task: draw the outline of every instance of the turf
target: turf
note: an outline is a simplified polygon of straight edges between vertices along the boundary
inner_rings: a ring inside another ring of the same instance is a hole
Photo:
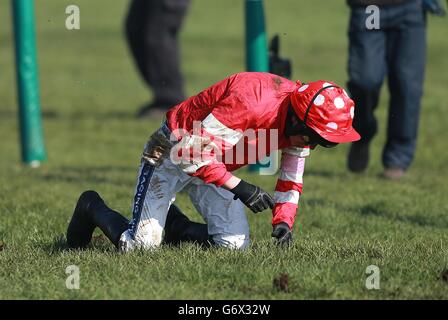
[[[127,50],[123,35],[123,20],[128,1],[77,0],[81,13],[81,30],[69,31],[65,29],[65,8],[73,1],[59,0],[38,1],[36,8],[42,109],[48,161],[37,170],[20,165],[20,155],[10,9],[8,1],[0,1],[0,198],[0,299],[367,299],[442,299],[448,297],[448,283],[439,276],[448,266],[448,201],[446,132],[447,84],[448,61],[445,57],[447,19],[430,17],[428,32],[428,61],[417,155],[413,165],[404,180],[398,183],[381,180],[378,176],[382,169],[380,159],[384,136],[388,97],[385,89],[377,115],[380,120],[380,133],[373,142],[371,165],[365,175],[357,176],[346,171],[347,145],[331,150],[315,150],[307,162],[304,191],[294,232],[295,243],[288,251],[277,248],[271,241],[270,212],[254,215],[248,212],[251,229],[252,246],[244,252],[215,249],[204,250],[194,245],[173,248],[161,247],[153,251],[118,254],[110,244],[99,236],[86,251],[69,251],[65,249],[65,231],[78,195],[85,189],[94,189],[101,193],[110,205],[129,217],[131,202],[141,149],[147,137],[158,125],[157,121],[139,121],[133,118],[139,106],[150,99],[150,95],[137,74]],[[330,79],[344,84],[346,80],[347,39],[346,34],[349,10],[343,1],[328,1],[268,0],[265,7],[269,34],[281,34],[282,53],[293,59],[294,77],[304,80]],[[230,74],[244,70],[243,8],[241,0],[194,0],[181,35],[182,61],[188,94],[192,94]],[[273,192],[276,179],[272,176],[257,176],[242,170],[239,175]],[[68,290],[65,285],[68,265],[77,265],[80,269],[80,290]],[[369,264],[380,267],[380,290],[367,290],[365,284]],[[202,219],[182,193],[176,202],[195,221]],[[278,289],[272,282],[281,274],[288,274],[288,290]]]

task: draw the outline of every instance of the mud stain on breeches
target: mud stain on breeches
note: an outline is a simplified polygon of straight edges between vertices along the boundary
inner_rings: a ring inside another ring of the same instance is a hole
[[[150,190],[156,198],[157,199],[161,200],[164,196],[164,194],[162,188],[162,183],[159,176],[154,176],[151,180],[150,186],[151,188]]]
[[[142,241],[146,246],[151,247],[155,247],[159,246],[162,240],[162,229],[159,224],[157,220],[153,218],[151,218],[147,220],[142,222],[140,226],[140,232],[141,232],[140,236],[142,237]]]

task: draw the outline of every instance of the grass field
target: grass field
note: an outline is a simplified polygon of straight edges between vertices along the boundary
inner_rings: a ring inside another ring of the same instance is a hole
[[[64,250],[65,231],[77,198],[83,190],[93,188],[102,194],[111,206],[129,216],[139,157],[145,140],[158,123],[134,120],[134,112],[151,97],[135,70],[123,37],[123,20],[128,1],[76,0],[81,10],[81,30],[69,31],[65,29],[65,8],[74,1],[60,0],[39,0],[36,8],[42,109],[44,114],[44,127],[49,160],[39,170],[20,166],[15,78],[9,1],[0,1],[0,299],[367,299],[447,299],[448,283],[440,279],[441,272],[448,267],[448,156],[446,140],[446,124],[448,69],[446,32],[448,20],[430,17],[428,32],[428,62],[417,156],[411,170],[402,182],[388,182],[377,178],[381,170],[380,156],[383,143],[388,96],[385,89],[378,112],[381,133],[374,139],[371,166],[364,176],[349,174],[346,169],[347,145],[331,150],[316,150],[307,162],[304,191],[294,232],[296,243],[288,250],[277,249],[270,240],[270,212],[255,216],[248,212],[251,229],[252,246],[245,252],[237,252],[220,249],[203,250],[194,245],[121,255],[107,242],[98,237],[89,250],[80,252]],[[330,79],[344,84],[346,80],[347,39],[346,32],[349,12],[344,1],[266,0],[266,11],[269,34],[280,33],[283,43],[282,53],[294,60],[294,78],[305,80]],[[243,11],[242,1],[194,0],[181,35],[183,65],[188,93],[192,94],[232,73],[244,70]],[[366,267],[377,264],[381,273],[380,290],[366,290]],[[77,265],[80,269],[80,290],[68,290],[65,285],[68,265]],[[272,191],[277,177],[251,175],[243,169],[239,175]],[[201,220],[184,194],[180,194],[176,202],[193,220]],[[273,287],[273,279],[284,272],[289,275],[289,290],[285,292]]]

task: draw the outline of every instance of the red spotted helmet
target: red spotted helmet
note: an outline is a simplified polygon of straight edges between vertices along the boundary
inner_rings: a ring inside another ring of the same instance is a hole
[[[313,130],[319,135],[326,140],[335,143],[342,143],[356,141],[361,138],[352,125],[354,114],[354,102],[348,95],[344,89],[329,81],[321,80],[304,84],[297,82],[298,86],[291,95],[291,104],[294,111],[303,122],[305,126]]]

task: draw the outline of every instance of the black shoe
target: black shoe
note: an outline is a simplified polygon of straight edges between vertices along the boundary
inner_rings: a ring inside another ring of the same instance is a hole
[[[212,239],[208,234],[208,228],[206,224],[197,223],[190,220],[180,210],[177,206],[171,205],[168,213],[165,225],[165,230],[164,243],[172,245],[179,245],[182,241],[191,242],[195,242],[201,245],[205,246],[209,246],[213,243]]]
[[[355,142],[351,145],[348,157],[348,166],[349,170],[356,173],[360,173],[366,170],[369,160],[369,144],[364,142]]]
[[[172,103],[159,101],[155,101],[153,102],[145,105],[139,109],[136,116],[140,119],[161,119],[165,116],[166,112],[173,106],[177,104],[176,103]]]
[[[70,248],[84,248],[90,243],[94,229],[96,227],[91,216],[89,213],[89,209],[94,202],[103,201],[98,194],[94,191],[86,191],[81,194],[78,200],[77,204],[67,230],[67,243]]]
[[[388,180],[397,181],[401,179],[402,179],[405,174],[406,170],[400,167],[386,167],[381,175],[381,177]]]
[[[118,248],[118,242],[122,233],[129,228],[129,221],[120,214],[107,207],[106,205],[99,195],[94,191],[85,191],[80,197],[67,230],[67,243],[70,248],[84,248],[90,243],[94,229],[98,226],[110,241]]]

